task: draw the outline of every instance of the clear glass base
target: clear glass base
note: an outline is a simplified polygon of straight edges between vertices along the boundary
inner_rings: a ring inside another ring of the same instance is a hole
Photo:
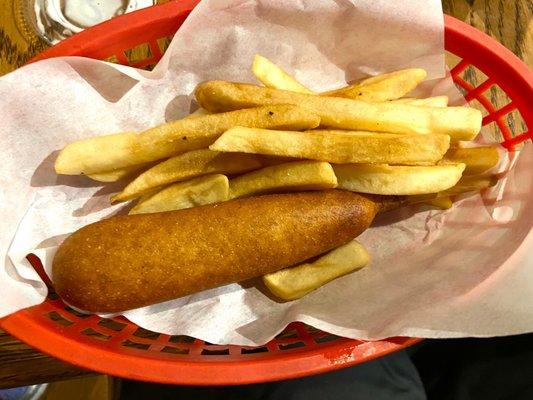
[[[50,44],[54,44],[87,28],[128,12],[154,5],[157,0],[13,0],[16,13],[17,24],[23,35],[29,38],[37,36]]]

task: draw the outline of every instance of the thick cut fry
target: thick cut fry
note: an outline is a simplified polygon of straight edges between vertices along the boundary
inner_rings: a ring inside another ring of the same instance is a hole
[[[199,84],[195,92],[197,100],[201,106],[212,112],[218,112],[270,104],[293,104],[306,109],[320,116],[322,125],[334,128],[396,133],[438,134],[438,133],[450,135],[454,140],[471,140],[476,136],[481,127],[482,116],[480,111],[472,108],[464,107],[422,107],[388,102],[376,103],[369,103],[357,100],[341,98],[318,96],[261,87],[254,85],[221,81],[210,81]]]
[[[69,175],[105,173],[106,172],[143,163],[136,158],[131,156],[131,146],[136,142],[138,135],[132,132],[124,132],[120,133],[95,137],[70,143],[61,150],[55,162],[55,169],[56,173]],[[129,160],[123,164],[122,160]]]
[[[435,107],[447,107],[449,101],[448,97],[443,95],[444,96],[437,96],[425,98],[403,98],[395,100],[389,101],[394,104],[403,104],[420,106]]]
[[[85,146],[87,151],[97,151],[99,150],[104,152],[108,150],[109,141],[115,141],[120,151],[120,143],[127,143],[137,136],[135,132],[126,132],[121,133],[94,138],[89,142],[83,141],[79,142],[75,142],[70,145],[73,152],[71,155],[73,157],[77,154],[81,154],[82,158]],[[133,165],[129,167],[114,169],[98,173],[90,174],[86,175],[90,178],[96,181],[105,182],[114,182],[126,177],[148,165],[144,162],[143,164]],[[81,144],[82,142],[86,143],[80,147],[77,147],[76,144]]]
[[[260,157],[262,165],[265,167],[288,163],[294,161],[299,161],[299,159],[297,158],[286,157],[267,155],[262,155],[258,157]]]
[[[471,192],[478,192],[493,186],[498,182],[498,178],[494,175],[489,175],[481,176],[463,176],[456,185],[448,189],[438,193],[410,196],[407,200],[407,204],[430,203],[434,200],[440,199],[444,199],[461,194]]]
[[[124,178],[130,175],[142,167],[132,166],[131,167],[127,167],[111,171],[99,173],[90,174],[86,175],[93,180],[106,183],[115,182]],[[145,164],[140,164],[143,165]]]
[[[416,98],[400,98],[394,97],[401,93],[407,93],[415,87],[425,78],[426,74],[424,70],[420,69],[408,69],[388,74],[382,75],[364,80],[356,84],[337,90],[330,92],[322,93],[322,95],[337,97],[348,97],[370,102],[383,101],[375,99],[390,97],[394,98],[391,102],[399,104],[404,104],[434,107],[446,107],[448,104],[448,96],[438,96],[420,99]],[[266,87],[308,94],[317,94],[303,85],[294,78],[268,59],[260,55],[256,55],[253,63],[252,70],[254,74]],[[386,92],[379,93],[377,92],[384,87]],[[346,96],[342,94],[348,93],[352,95]],[[358,92],[357,88],[364,88]],[[339,96],[334,94],[339,92]]]
[[[238,110],[231,113],[224,113],[213,115],[207,115],[171,122],[145,131],[140,134],[139,144],[145,147],[152,146],[154,152],[159,152],[165,156],[170,155],[164,149],[169,146],[171,152],[176,155],[174,143],[179,143],[180,151],[194,150],[207,147],[226,130],[237,125],[242,126],[241,119],[247,127],[261,127],[271,129],[280,129],[297,130],[306,129],[310,126],[317,127],[320,122],[319,117],[308,113],[303,109],[289,105],[279,105],[282,107],[271,108],[259,107],[252,110]]]
[[[496,166],[499,161],[499,153],[497,147],[472,147],[470,148],[450,148],[441,161],[440,164],[459,163],[464,163],[466,167],[463,175],[472,175],[481,174]]]
[[[370,262],[370,255],[362,245],[353,239],[352,241],[333,250],[311,263],[307,263],[277,271],[263,276],[263,281],[269,290],[276,296],[285,300],[294,300],[300,298],[336,278],[364,267]]]
[[[458,182],[465,167],[464,164],[433,166],[397,166],[368,164],[364,165],[342,164],[344,165],[334,165],[334,170],[338,180],[338,187],[343,189],[362,193],[386,195],[413,195],[439,192],[451,188]]]
[[[198,108],[198,109],[186,117],[184,118],[195,118],[201,116],[210,115],[210,113],[206,110],[202,108]]]
[[[440,197],[445,196],[452,196],[464,193],[478,191],[494,186],[498,182],[498,178],[494,175],[488,175],[486,176],[463,176],[458,182],[455,186],[440,193],[439,194]]]
[[[277,191],[294,191],[319,190],[335,188],[337,185],[337,179],[330,164],[326,162],[314,161],[297,161],[268,167],[248,173],[230,180],[230,184],[229,195],[231,199],[259,194],[269,193]]]
[[[254,58],[252,70],[257,79],[265,85],[266,87],[292,91],[301,93],[314,94],[314,92],[310,90],[303,85],[290,75],[288,74],[275,64],[266,58],[258,54]]]
[[[320,118],[307,110],[290,105],[272,105],[266,107],[188,118],[172,122],[150,129],[139,134],[125,133],[96,137],[72,143],[66,146],[60,153],[55,164],[56,173],[71,175],[101,173],[168,157],[187,151],[204,148],[210,145],[225,131],[234,126],[240,126],[259,127],[273,129],[293,129],[297,130],[313,128],[319,125]]]
[[[129,214],[133,214],[150,213],[168,211],[190,208],[197,206],[225,201],[229,199],[229,189],[228,178],[224,175],[217,174],[213,175],[205,176],[174,184],[145,199],[141,199],[136,206],[130,210]]]
[[[262,165],[259,158],[255,156],[247,154],[227,154],[205,149],[188,152],[171,158],[151,168],[140,175],[123,189],[124,190],[111,198],[112,203],[129,200],[140,196],[158,187],[175,182],[182,181],[203,175],[214,174],[228,174],[241,173],[260,168]]]
[[[326,96],[339,97],[343,97],[371,102],[379,102],[401,98],[411,91],[426,78],[427,74],[426,70],[416,68],[401,70],[364,79],[354,84],[335,90],[320,94]]]
[[[90,178],[96,181],[104,182],[108,183],[111,182],[115,182],[129,176],[138,171],[144,168],[147,168],[152,163],[146,163],[114,170],[106,172],[92,174],[86,175]]]
[[[449,146],[449,135],[402,135],[345,131],[328,131],[318,130],[302,132],[280,131],[239,127],[235,127],[224,133],[209,149],[218,151],[250,153],[312,159],[335,163],[372,163],[405,164],[434,163],[442,158]]]
[[[453,206],[453,202],[449,196],[439,197],[437,196],[436,198],[429,200],[426,202],[427,204],[437,208],[443,209],[443,210],[451,208]]]

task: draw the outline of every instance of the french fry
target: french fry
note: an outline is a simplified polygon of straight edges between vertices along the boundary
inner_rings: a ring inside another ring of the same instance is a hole
[[[297,158],[286,157],[278,156],[266,155],[262,155],[258,157],[260,157],[263,167],[274,166],[276,165],[288,163],[294,161],[299,161],[299,159]]]
[[[455,186],[441,192],[429,194],[409,196],[408,200],[408,204],[429,203],[431,204],[433,200],[450,198],[451,197],[465,193],[481,191],[495,185],[499,181],[496,175],[473,175],[469,176],[462,176]]]
[[[140,170],[148,167],[152,163],[142,163],[144,164],[135,165],[118,169],[111,171],[86,175],[90,178],[96,181],[108,183],[115,182],[127,177]]]
[[[447,107],[449,101],[448,97],[443,95],[444,96],[437,96],[425,98],[403,98],[389,101],[394,104],[403,104],[420,106],[435,107]]]
[[[464,163],[466,167],[463,175],[472,175],[481,174],[496,166],[499,161],[499,153],[497,148],[492,146],[488,146],[486,147],[476,147],[464,148],[458,147],[450,148],[443,159],[438,163],[444,165],[450,163]]]
[[[148,165],[144,162],[143,164],[133,165],[129,167],[122,168],[86,175],[90,178],[96,181],[103,182],[114,182],[124,178]],[[134,132],[124,132],[107,136],[108,139],[92,140],[88,143],[90,149],[90,143],[94,146],[93,150],[96,151],[100,150],[104,152],[108,150],[106,140],[110,139],[116,141],[117,143],[128,142],[137,134]],[[83,148],[78,148],[73,144],[74,153],[72,156],[83,152]],[[80,143],[79,141],[74,143]]]
[[[362,245],[353,239],[352,241],[331,251],[311,263],[307,263],[285,269],[269,274],[263,276],[263,281],[267,288],[276,296],[284,300],[294,300],[302,297],[336,278],[362,268],[370,262],[370,255]]]
[[[440,197],[445,196],[451,196],[458,195],[463,193],[472,192],[478,192],[493,186],[498,182],[498,178],[494,175],[481,176],[477,176],[463,176],[458,182],[455,186],[440,193],[439,194]]]
[[[342,129],[397,133],[438,134],[438,133],[450,135],[454,140],[471,140],[476,136],[481,127],[482,116],[480,111],[472,108],[464,107],[422,107],[388,102],[372,103],[352,99],[318,96],[267,88],[247,84],[222,81],[208,81],[198,85],[195,94],[199,104],[211,112],[218,112],[271,104],[293,104],[306,109],[320,116],[322,126]]]
[[[266,58],[258,54],[254,58],[252,67],[252,71],[258,80],[263,83],[266,87],[292,91],[295,92],[310,94],[315,94],[299,82],[293,77],[288,74],[275,64]]]
[[[426,201],[426,204],[431,205],[431,206],[445,210],[450,208],[453,206],[453,202],[449,196],[438,197],[438,195],[436,198]]]
[[[136,158],[130,156],[132,144],[136,142],[137,138],[137,134],[133,132],[125,132],[109,135],[93,137],[68,144],[61,150],[55,162],[55,169],[56,173],[69,175],[105,173],[110,171],[144,163]],[[122,159],[132,159],[127,163],[122,163]]]
[[[235,127],[225,132],[209,149],[216,151],[248,153],[312,159],[334,163],[365,163],[408,164],[434,163],[441,159],[449,147],[449,135],[400,135],[365,132],[316,130],[303,132],[277,131],[253,128]]]
[[[144,199],[140,199],[136,206],[131,209],[129,214],[151,213],[191,208],[197,206],[225,201],[229,199],[229,188],[228,179],[225,175],[215,174],[192,179],[188,181],[176,183]]]
[[[90,179],[97,181],[107,183],[115,182],[124,178],[132,174],[140,168],[136,168],[136,166],[130,166],[132,167],[127,167],[108,172],[96,173],[87,175]]]
[[[102,173],[168,157],[187,151],[204,148],[210,145],[226,130],[236,125],[277,129],[308,129],[318,126],[320,118],[307,110],[290,105],[273,105],[265,107],[182,119],[158,126],[138,134],[132,133],[124,133],[95,137],[68,144],[60,153],[55,164],[56,173],[70,175]]]
[[[330,92],[321,93],[326,96],[355,98],[360,100],[373,102],[385,100],[376,100],[374,99],[392,97],[394,103],[436,107],[446,107],[448,103],[448,96],[436,96],[423,99],[411,98],[396,98],[401,93],[400,97],[414,89],[427,75],[423,69],[407,69],[392,73],[381,75],[363,80],[356,84]],[[252,70],[257,79],[263,83],[266,87],[308,94],[317,94],[306,87],[271,61],[260,55],[255,55],[253,63]],[[354,96],[344,96],[343,93],[350,93]],[[357,87],[364,88],[362,91],[357,92]],[[385,88],[385,93],[379,91]],[[334,94],[338,92],[340,96]]]
[[[363,193],[386,195],[414,195],[441,192],[454,186],[460,180],[465,164],[430,166],[398,166],[371,164],[343,164],[333,166],[338,182],[338,188]]]
[[[206,110],[202,108],[199,108],[184,118],[195,118],[201,116],[210,115],[210,113]]]
[[[278,191],[299,191],[329,189],[337,187],[337,179],[330,164],[326,162],[314,161],[298,161],[271,166],[236,177],[229,182],[229,195],[230,199]]]
[[[370,102],[379,102],[401,98],[411,91],[426,78],[427,74],[425,70],[417,68],[412,68],[379,75],[362,80],[354,84],[338,89],[322,93],[322,96],[350,98]]]
[[[231,154],[221,153],[205,149],[201,149],[185,153],[168,159],[146,171],[140,175],[129,184],[122,191],[111,198],[111,202],[115,203],[130,200],[138,197],[151,191],[156,188],[175,182],[183,181],[203,175],[214,174],[232,174],[245,172],[262,167],[259,157],[247,154]]]

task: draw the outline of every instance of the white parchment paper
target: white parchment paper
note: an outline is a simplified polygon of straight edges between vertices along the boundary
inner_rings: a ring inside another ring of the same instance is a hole
[[[0,79],[0,147],[4,152],[0,170],[0,254],[3,265],[0,269],[0,317],[43,301],[47,289],[24,257],[31,252],[39,255],[49,273],[55,249],[69,233],[87,224],[120,212],[123,206],[109,206],[109,195],[119,190],[124,183],[102,185],[82,177],[56,176],[52,168],[57,151],[69,142],[95,135],[126,131],[139,131],[188,114],[195,107],[191,94],[197,83],[208,78],[255,82],[249,68],[254,54],[260,53],[272,59],[313,90],[333,89],[357,78],[412,66],[425,68],[429,74],[424,94],[449,94],[459,103],[459,97],[444,75],[443,18],[439,0],[405,0],[399,3],[385,0],[203,0],[179,30],[165,56],[151,74],[83,58],[59,58],[28,65]],[[468,197],[446,213],[409,208],[382,216],[360,238],[373,256],[373,263],[362,271],[342,277],[297,301],[281,303],[269,298],[260,286],[234,284],[149,307],[130,311],[123,315],[144,328],[170,334],[186,334],[215,343],[263,344],[292,321],[299,320],[341,336],[376,339],[396,335],[431,337],[488,336],[513,334],[533,331],[533,260],[531,256],[533,208],[529,199],[532,193],[533,156],[530,143],[523,150],[503,186],[484,196]]]

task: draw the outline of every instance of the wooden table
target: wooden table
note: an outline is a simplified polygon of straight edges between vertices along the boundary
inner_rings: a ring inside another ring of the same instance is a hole
[[[443,0],[444,12],[460,19],[489,34],[510,49],[530,66],[533,66],[533,5],[530,0]],[[90,373],[54,359],[34,350],[5,333],[0,331],[0,388],[14,386],[65,379]],[[12,5],[18,0],[0,0],[0,61],[0,76],[20,66],[31,57],[46,47],[44,42],[37,40],[29,44],[17,27],[11,15],[13,10]]]
[[[83,370],[45,355],[22,343],[6,333],[0,330],[0,389],[4,388],[20,386],[66,379],[89,374],[90,372]]]

